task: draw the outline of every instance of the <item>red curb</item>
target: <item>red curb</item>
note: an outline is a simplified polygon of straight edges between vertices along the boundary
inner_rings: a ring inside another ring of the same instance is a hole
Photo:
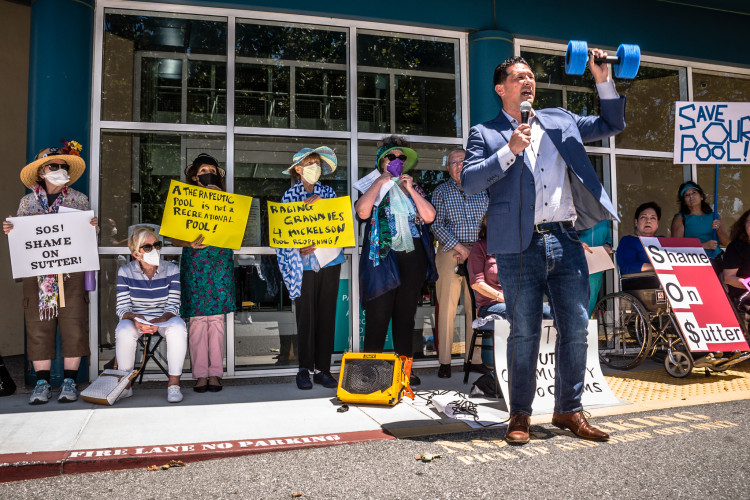
[[[342,433],[318,434],[313,435],[246,440],[236,440],[137,447],[107,448],[66,451],[7,454],[0,454],[0,482],[5,482],[54,476],[71,473],[81,473],[144,467],[165,464],[172,460],[180,460],[184,463],[254,454],[377,440],[396,439],[382,430],[371,430]]]

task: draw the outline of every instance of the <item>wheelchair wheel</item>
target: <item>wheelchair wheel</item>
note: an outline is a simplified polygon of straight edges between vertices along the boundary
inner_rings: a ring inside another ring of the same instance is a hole
[[[619,292],[605,297],[598,302],[592,314],[592,318],[598,321],[598,346],[600,361],[607,366],[621,370],[631,369],[641,363],[646,355],[646,349],[649,338],[649,327],[648,316],[643,307],[634,296],[626,293]]]
[[[678,378],[683,378],[689,375],[693,368],[693,362],[688,354],[682,351],[670,350],[667,354],[667,356],[664,361],[664,365],[667,372],[672,376]]]

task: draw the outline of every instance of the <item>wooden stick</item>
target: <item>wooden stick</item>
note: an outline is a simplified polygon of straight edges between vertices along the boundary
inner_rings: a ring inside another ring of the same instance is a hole
[[[65,306],[65,300],[64,287],[63,274],[61,273],[57,275],[58,282],[59,300],[59,307],[64,308]]]

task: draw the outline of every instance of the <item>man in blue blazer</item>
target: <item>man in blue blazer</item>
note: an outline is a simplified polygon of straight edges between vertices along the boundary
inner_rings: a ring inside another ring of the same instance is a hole
[[[535,93],[534,75],[527,62],[517,55],[497,66],[494,75],[495,90],[502,100],[504,107],[495,119],[472,127],[468,141],[466,159],[461,175],[462,185],[467,195],[488,189],[489,203],[487,214],[488,252],[496,255],[499,279],[504,293],[512,329],[508,341],[509,405],[511,417],[505,438],[510,443],[521,444],[529,442],[529,423],[536,386],[536,369],[541,331],[543,296],[549,297],[557,331],[555,373],[555,406],[552,423],[586,439],[605,440],[610,436],[588,424],[581,403],[586,365],[589,283],[584,248],[575,231],[587,229],[604,219],[617,219],[615,211],[589,160],[583,144],[616,135],[625,128],[625,98],[617,94],[606,64],[594,64],[593,56],[606,56],[605,52],[594,48],[589,60],[589,68],[596,82],[600,98],[601,116],[579,116],[561,108],[531,111],[527,124],[521,112],[522,102],[533,104]]]

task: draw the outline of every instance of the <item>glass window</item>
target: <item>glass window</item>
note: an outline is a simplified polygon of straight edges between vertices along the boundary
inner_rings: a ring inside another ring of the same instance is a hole
[[[683,168],[679,165],[674,165],[670,159],[661,159],[641,157],[633,157],[617,156],[617,211],[621,221],[619,228],[619,237],[634,233],[634,216],[636,208],[642,203],[654,201],[662,208],[662,215],[656,236],[668,236],[672,218],[679,208],[676,201],[676,194],[678,186],[683,182]]]
[[[102,223],[101,246],[127,246],[127,229],[135,224],[146,223],[160,225],[168,188],[172,179],[184,181],[184,169],[199,153],[206,152],[217,158],[223,168],[226,155],[226,138],[222,135],[111,132],[107,131],[101,135],[100,209],[99,213]]]
[[[595,83],[588,67],[583,75],[569,75],[564,72],[565,56],[557,53],[538,51],[522,50],[521,55],[528,63],[534,73],[536,82],[536,90],[534,108],[539,109],[558,107],[562,107],[582,116],[598,115],[600,110],[598,94],[595,89]],[[608,139],[585,144],[591,146],[605,146],[609,144]]]
[[[234,330],[235,364],[237,370],[264,368],[297,368],[298,362],[297,331],[294,304],[289,298],[288,292],[283,283],[275,254],[255,255],[243,254],[235,256],[235,273],[238,309],[234,316]],[[337,304],[334,344],[334,352],[339,353],[351,350],[350,304],[351,290],[351,260],[348,256],[346,262],[342,263]]]
[[[238,21],[236,31],[236,88],[235,123],[239,126],[295,128],[321,130],[348,130],[347,97],[347,78],[346,74],[348,29],[334,30],[295,25],[257,24],[246,21]]]
[[[458,41],[439,39],[435,37],[410,37],[362,30],[357,33],[357,50],[358,72],[357,77],[358,99],[357,106],[359,131],[365,132],[454,137],[461,137],[462,133],[458,64]]]
[[[750,206],[745,204],[742,194],[750,192],[750,175],[747,165],[719,165],[718,211],[728,234],[731,227]],[[706,200],[710,207],[714,209],[715,165],[697,165],[697,181],[706,194]]]
[[[692,79],[693,83],[693,101],[700,101],[727,102],[750,102],[750,76],[746,75],[710,73],[703,73],[694,70]]]
[[[338,196],[348,196],[348,141],[340,140],[300,138],[283,138],[252,136],[238,136],[235,142],[235,193],[254,197],[248,225],[253,224],[246,232],[242,246],[268,246],[267,201],[279,202],[286,191],[293,185],[291,177],[283,172],[291,165],[293,154],[305,147],[315,148],[324,145],[333,149],[337,157],[337,170],[331,174],[321,177],[321,182],[333,188]]]
[[[693,71],[693,101],[728,102],[750,102],[750,76],[724,73],[702,73],[698,71]],[[729,233],[732,225],[748,207],[743,201],[742,193],[750,192],[750,172],[746,165],[719,165],[719,175],[718,212],[721,216],[724,225]],[[715,177],[715,167],[707,165],[697,165],[698,176],[697,181],[706,193],[709,205],[713,208]]]
[[[112,120],[175,123],[222,124],[226,123],[226,21],[220,19],[177,17],[163,17],[151,15],[124,14],[113,11],[105,14],[102,87],[102,120]]]
[[[627,125],[624,131],[616,137],[616,148],[672,152],[674,141],[674,102],[687,99],[687,90],[684,84],[686,80],[686,69],[655,67],[642,64],[634,80],[617,80],[616,84],[618,92],[627,97],[626,118]]]

